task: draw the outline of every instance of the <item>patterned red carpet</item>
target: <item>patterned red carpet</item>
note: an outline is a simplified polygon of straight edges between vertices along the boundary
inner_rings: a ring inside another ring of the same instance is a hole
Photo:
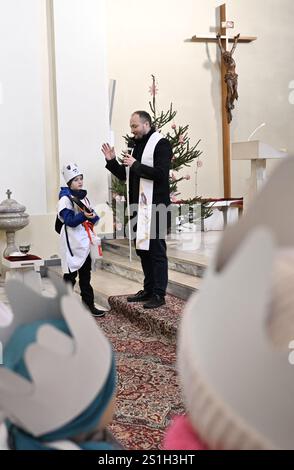
[[[127,449],[145,450],[150,449],[160,449],[165,429],[173,416],[184,411],[175,368],[176,352],[176,328],[185,302],[168,295],[166,306],[153,311],[145,311],[140,304],[127,304],[125,296],[114,297],[109,300],[112,309],[103,319],[99,319],[98,323],[112,343],[116,354],[118,374],[117,406],[114,420],[111,429],[115,436],[123,445]]]

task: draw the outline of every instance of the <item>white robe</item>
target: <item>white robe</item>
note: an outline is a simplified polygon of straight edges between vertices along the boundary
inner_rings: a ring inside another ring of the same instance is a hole
[[[152,217],[152,209],[153,195],[154,181],[144,178],[140,178],[137,225],[136,240],[136,249],[148,251],[150,246],[151,227]],[[150,137],[144,149],[141,160],[141,164],[154,168],[154,154],[155,148],[159,141],[163,139],[163,135],[158,132],[154,132]]]
[[[76,227],[66,227],[69,243],[73,256],[71,254],[69,250],[66,238],[65,225],[62,226],[60,237],[60,252],[62,269],[63,273],[78,271],[84,264],[90,252],[90,241],[87,233],[83,225],[80,224]],[[70,200],[67,196],[62,196],[58,203],[58,214],[64,209],[74,210],[75,214],[79,213],[78,207],[72,204]],[[89,206],[89,199],[83,199],[82,202],[87,206]],[[59,219],[64,222],[63,218],[59,215],[58,215]]]

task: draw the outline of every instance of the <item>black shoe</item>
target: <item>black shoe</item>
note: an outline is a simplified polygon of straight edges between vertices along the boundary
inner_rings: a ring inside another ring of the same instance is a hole
[[[155,309],[161,307],[159,306],[165,305],[165,298],[158,295],[153,295],[151,299],[147,303],[143,305],[143,308],[148,309]]]
[[[96,318],[103,317],[105,316],[106,311],[98,309],[95,307],[91,309],[90,309],[92,316]]]
[[[127,297],[127,301],[130,302],[141,302],[150,300],[152,298],[152,294],[147,292],[143,290],[141,290],[132,296]]]

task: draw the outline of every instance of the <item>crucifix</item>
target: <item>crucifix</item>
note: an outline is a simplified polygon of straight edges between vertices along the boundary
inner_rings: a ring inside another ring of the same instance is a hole
[[[231,159],[230,124],[232,116],[231,111],[234,106],[234,101],[238,98],[237,87],[237,75],[235,72],[235,63],[232,57],[238,43],[249,43],[257,39],[256,37],[237,36],[233,37],[228,37],[226,29],[234,27],[233,21],[227,21],[226,10],[226,3],[217,8],[219,11],[220,24],[218,28],[218,34],[214,37],[206,37],[194,36],[186,42],[218,43],[220,48],[222,57],[221,64],[221,72],[222,78],[221,82],[222,92],[222,125],[223,147],[223,171],[224,193],[225,198],[231,198]],[[233,47],[229,51],[229,43],[233,43]]]

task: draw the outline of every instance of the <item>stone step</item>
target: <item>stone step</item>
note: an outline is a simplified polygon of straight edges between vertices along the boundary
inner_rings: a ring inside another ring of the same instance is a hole
[[[143,303],[131,303],[127,302],[127,295],[109,297],[109,303],[112,311],[115,311],[121,314],[139,327],[141,331],[146,331],[146,335],[164,336],[166,338],[175,343],[176,341],[178,326],[185,307],[185,301],[169,294],[166,297],[166,304],[156,309],[143,309]]]
[[[166,305],[154,310],[148,310],[143,308],[143,303],[127,303],[127,296],[137,292],[142,286],[138,283],[100,269],[92,273],[91,283],[94,291],[96,305],[119,312],[140,328],[146,330],[146,334],[162,335],[172,341],[176,340],[177,329],[185,304],[184,300],[168,294],[166,297]],[[62,277],[61,267],[50,267],[48,271],[53,271]],[[75,292],[79,293],[78,283],[75,288]],[[50,281],[46,282],[50,285]],[[106,314],[105,319],[108,319]]]
[[[110,307],[108,300],[110,296],[120,296],[126,294],[126,293],[131,294],[135,293],[142,288],[141,284],[121,277],[101,269],[97,269],[96,271],[91,273],[91,284],[94,290],[95,302],[96,305],[99,309],[99,306],[109,309]],[[62,274],[61,267],[54,266],[47,269],[50,271],[53,271],[61,277],[63,276]],[[79,287],[78,282],[75,287],[75,292],[79,293]]]
[[[102,305],[103,307],[110,308],[108,300],[110,296],[119,296],[127,294],[129,295],[138,292],[143,286],[139,283],[130,279],[111,272],[103,269],[98,269],[94,272],[92,272],[91,281],[92,286],[94,290],[95,300],[96,304]]]
[[[140,262],[137,258],[130,262],[128,258],[112,252],[105,250],[102,262],[102,270],[110,273],[118,275],[125,279],[140,283],[142,288],[144,278]],[[186,300],[190,297],[191,294],[199,289],[201,282],[200,278],[180,272],[169,270],[169,279],[167,292],[181,299]]]
[[[176,247],[176,242],[171,241],[167,243],[167,252],[169,264],[169,269],[175,271],[197,277],[203,277],[203,276],[208,264],[208,258],[201,253],[180,251]],[[119,255],[126,258],[129,258],[129,249],[128,240],[124,239],[109,240],[103,239],[103,250]],[[136,254],[134,246],[132,246],[132,259],[139,260],[139,258]]]

